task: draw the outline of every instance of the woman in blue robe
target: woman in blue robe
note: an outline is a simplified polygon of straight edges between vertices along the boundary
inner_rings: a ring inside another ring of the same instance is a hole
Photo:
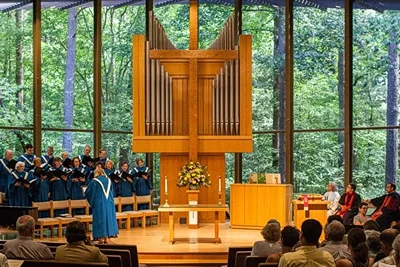
[[[125,197],[132,196],[134,192],[133,187],[133,179],[130,177],[128,168],[128,164],[127,162],[123,162],[121,166],[121,168],[118,172],[118,174],[121,178],[119,183],[120,193],[121,197]],[[133,209],[133,205],[123,205],[122,207],[122,211],[132,211]]]
[[[54,162],[54,166],[55,167],[50,170],[53,174],[53,176],[50,180],[51,186],[51,199],[54,201],[59,201],[66,200],[68,199],[67,182],[67,177],[66,172],[67,174],[70,170],[62,166],[62,162],[60,157],[56,157],[53,162]],[[60,209],[54,211],[54,216],[56,217],[60,215],[60,214],[67,213],[67,209]],[[62,177],[57,177],[57,173],[56,175],[57,170],[62,172],[64,174],[62,175],[58,175]]]
[[[84,199],[83,189],[82,186],[85,185],[85,170],[81,165],[81,163],[78,157],[76,157],[72,159],[73,168],[72,166],[71,171],[71,172],[68,178],[67,183],[67,187],[69,194],[70,199],[73,200],[77,200]],[[84,214],[84,209],[73,209],[72,213],[74,213],[71,215],[79,215]]]
[[[24,171],[25,166],[24,162],[17,162],[16,169],[12,171],[9,177],[8,181],[9,203],[10,206],[31,206],[30,194],[29,190],[30,184],[28,183],[22,183],[17,180],[24,180],[28,181],[28,172]]]
[[[109,176],[113,174],[117,175],[118,171],[117,171],[113,168],[114,164],[115,163],[111,160],[107,160],[106,165],[105,163],[105,168],[104,170],[107,177],[110,178],[113,183],[112,184],[114,191],[116,195],[116,196],[120,196],[120,186],[119,179],[112,179],[113,178]]]
[[[98,239],[100,244],[103,243],[109,243],[108,238],[116,236],[119,233],[114,202],[115,193],[112,186],[112,181],[105,176],[105,172],[102,168],[101,163],[98,163],[94,172],[94,178],[89,184],[85,192],[85,195],[93,211],[93,238]]]
[[[137,166],[132,170],[132,174],[138,173],[140,172],[147,173],[144,175],[139,176],[141,177],[135,177],[133,187],[135,192],[137,196],[146,196],[151,194],[152,187],[151,182],[151,175],[148,173],[150,172],[149,168],[145,166],[143,160],[139,157],[136,161]],[[138,206],[138,210],[142,210],[149,209],[149,206],[146,202],[145,204],[139,204]]]
[[[33,163],[35,167],[29,173],[28,179],[31,183],[30,189],[32,196],[32,200],[35,202],[44,202],[49,201],[50,184],[45,173],[49,170],[49,165],[45,163],[42,166],[40,158],[35,158]],[[50,211],[39,211],[38,216],[42,218],[50,217]]]

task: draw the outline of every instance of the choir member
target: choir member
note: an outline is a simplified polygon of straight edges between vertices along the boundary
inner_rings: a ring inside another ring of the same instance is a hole
[[[85,157],[89,157],[90,158],[91,147],[90,145],[86,145],[84,149],[83,154],[78,156],[80,160],[83,164],[86,164],[85,159],[84,161]]]
[[[50,179],[51,187],[51,199],[57,201],[66,200],[68,199],[67,182],[67,175],[68,169],[62,166],[61,162],[61,158],[57,157],[54,160],[54,168],[51,169],[52,176],[54,176]],[[59,216],[59,215],[68,212],[65,210],[56,210],[55,209],[54,214],[55,217]]]
[[[355,192],[356,188],[356,184],[351,183],[347,185],[346,189],[346,193],[342,195],[339,201],[340,206],[341,204],[341,208],[337,213],[337,215],[340,215],[343,219],[343,224],[346,225],[350,225],[353,223],[353,219],[358,213],[358,207],[361,202],[361,198],[359,194]]]
[[[94,163],[99,162],[103,165],[104,168],[106,161],[107,163],[108,158],[107,157],[107,153],[105,149],[100,149],[99,153],[99,157],[94,160],[96,162]]]
[[[121,195],[120,194],[120,187],[119,180],[120,180],[116,170],[113,168],[114,164],[115,163],[111,160],[107,160],[104,171],[105,171],[106,176],[112,180],[113,184],[113,188],[116,195],[117,196]]]
[[[54,155],[53,157],[54,151],[54,150],[53,146],[49,146],[46,151],[46,154],[41,157],[41,163],[43,164],[47,164],[49,168],[52,167],[53,163]]]
[[[17,161],[26,163],[25,164],[25,171],[27,172],[33,168],[34,167],[33,162],[34,158],[36,158],[36,155],[33,154],[33,146],[30,144],[26,144],[25,147],[25,154],[21,155],[18,159]]]
[[[387,194],[367,201],[376,207],[377,207],[375,211],[371,214],[371,219],[377,222],[380,226],[382,230],[389,228],[392,221],[397,221],[400,219],[399,212],[399,204],[400,197],[396,190],[396,185],[392,183],[388,183],[386,186],[386,190]]]
[[[71,172],[68,178],[67,185],[69,196],[71,200],[75,200],[84,199],[84,195],[82,186],[85,185],[85,168],[83,168],[80,161],[78,157],[74,157],[72,161],[73,165],[71,169]],[[82,209],[75,209],[77,210],[73,210],[73,215],[78,214],[84,214],[84,210]]]
[[[127,162],[123,162],[120,169],[117,174],[120,176],[119,188],[121,197],[125,197],[132,196],[134,191],[133,190],[133,180],[128,170],[128,164]],[[123,211],[131,211],[133,210],[133,206],[131,205],[123,205],[122,208]]]
[[[12,171],[9,177],[8,181],[9,203],[10,206],[31,206],[29,187],[30,189],[30,184],[28,180],[28,172],[25,171],[25,162],[17,162],[16,169]]]
[[[8,179],[13,169],[13,167],[9,165],[12,160],[13,156],[13,151],[9,149],[5,151],[4,158],[0,159],[0,192],[6,192]]]
[[[72,165],[72,161],[69,157],[69,156],[68,152],[65,151],[61,153],[61,155],[62,165],[66,168],[70,168]]]
[[[149,168],[145,166],[143,160],[139,157],[136,161],[137,166],[131,171],[133,175],[137,174],[141,174],[142,175],[138,176],[135,177],[133,187],[135,192],[137,196],[143,196],[150,195],[151,193],[152,188],[151,181],[151,175],[148,173],[150,172]],[[138,206],[138,210],[142,210],[149,209],[149,206],[146,202],[145,204],[139,204]]]
[[[116,214],[114,202],[115,193],[112,186],[112,181],[106,177],[101,163],[97,163],[96,168],[94,172],[94,177],[87,188],[85,192],[86,197],[89,203],[92,208],[93,214],[93,231],[92,229],[94,239],[99,239],[99,243],[107,243],[109,242],[108,238],[118,235],[118,226],[116,218]]]
[[[44,202],[49,201],[50,183],[48,179],[48,172],[50,168],[48,162],[41,164],[41,158],[34,158],[34,168],[29,172],[28,181],[32,181],[31,188],[32,198],[34,202]],[[38,218],[43,218],[50,217],[49,211],[39,211]]]

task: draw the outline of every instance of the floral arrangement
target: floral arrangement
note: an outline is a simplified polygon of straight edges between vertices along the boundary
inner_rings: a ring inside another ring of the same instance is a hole
[[[207,166],[202,166],[199,162],[195,162],[191,161],[184,165],[178,174],[178,179],[177,186],[180,187],[184,187],[189,186],[189,188],[197,188],[202,186],[206,187],[210,187],[211,183],[210,178],[209,180],[210,175],[207,171]]]

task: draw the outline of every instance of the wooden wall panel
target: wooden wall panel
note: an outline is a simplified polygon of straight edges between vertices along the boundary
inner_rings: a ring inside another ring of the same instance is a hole
[[[198,85],[199,90],[198,95],[199,104],[198,107],[198,118],[199,128],[198,135],[212,135],[212,89],[213,91],[212,84],[212,79],[208,78],[199,78]]]
[[[186,190],[189,188],[179,188],[176,186],[178,173],[182,167],[189,159],[187,154],[173,154],[161,153],[160,158],[160,187],[161,205],[163,205],[165,201],[165,176],[168,176],[168,200],[169,204],[187,204],[187,195]],[[212,184],[210,188],[200,188],[199,200],[199,204],[218,204],[218,175],[221,175],[222,199],[222,203],[225,203],[225,155],[221,153],[222,154],[200,154],[198,159],[201,164],[208,166],[208,170],[211,176],[211,182]],[[202,212],[198,214],[200,223],[210,223],[214,221],[214,213]],[[188,213],[176,213],[174,215],[174,219],[177,223],[181,217],[187,218]],[[167,223],[168,219],[167,214],[162,214],[161,219],[163,223]],[[220,218],[220,222],[225,222],[225,214],[221,211]]]
[[[172,89],[173,105],[173,135],[188,135],[188,114],[187,109],[188,105],[187,101],[188,97],[188,78],[173,78],[172,83],[173,88]]]

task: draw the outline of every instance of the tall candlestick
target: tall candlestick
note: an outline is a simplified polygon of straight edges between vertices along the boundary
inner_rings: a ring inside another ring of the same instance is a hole
[[[221,177],[219,175],[219,192],[221,192]]]
[[[168,183],[167,176],[165,176],[165,193],[168,193],[168,188],[167,187]]]

